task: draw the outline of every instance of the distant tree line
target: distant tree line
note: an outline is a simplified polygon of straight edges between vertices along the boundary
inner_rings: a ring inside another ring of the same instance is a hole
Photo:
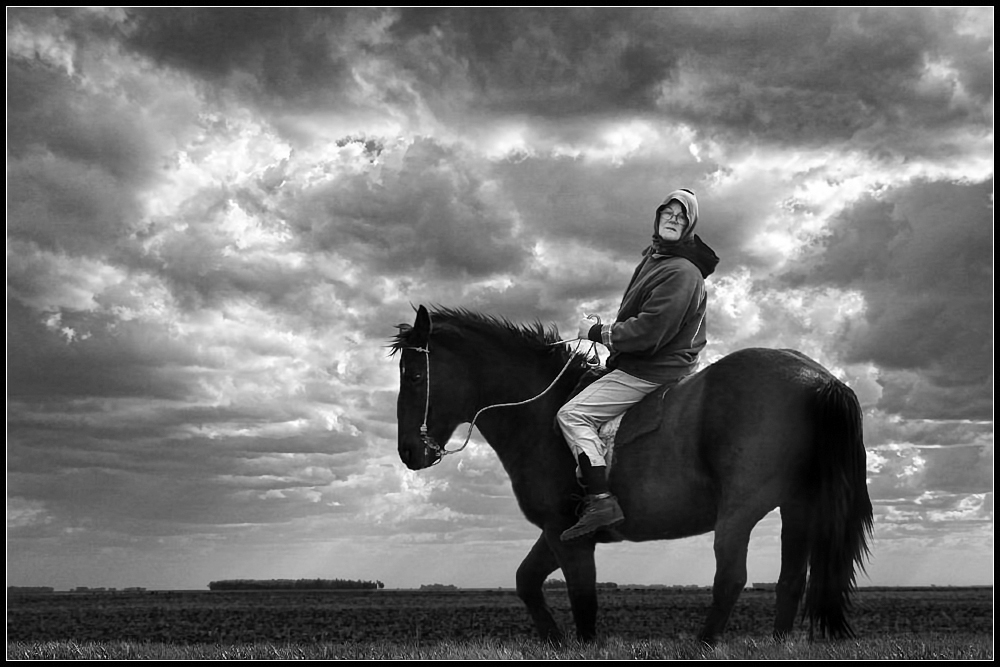
[[[361,581],[337,579],[300,579],[296,580],[286,579],[256,580],[250,579],[211,581],[208,586],[210,590],[346,590],[381,589],[385,587],[381,581]]]
[[[425,584],[421,585],[419,590],[424,591],[453,591],[458,590],[458,586],[447,584],[440,584],[437,583],[433,584]]]
[[[35,594],[42,593],[54,593],[54,587],[42,586],[9,586],[7,590],[10,594],[27,593]]]

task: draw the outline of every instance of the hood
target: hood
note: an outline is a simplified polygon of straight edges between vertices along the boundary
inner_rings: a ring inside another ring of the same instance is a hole
[[[670,193],[657,208],[654,215],[654,228],[653,230],[654,236],[657,232],[657,223],[660,212],[670,201],[675,200],[679,202],[683,207],[689,220],[689,224],[680,240],[682,242],[687,240],[693,238],[698,219],[698,202],[696,197],[693,192],[687,189],[679,189]]]

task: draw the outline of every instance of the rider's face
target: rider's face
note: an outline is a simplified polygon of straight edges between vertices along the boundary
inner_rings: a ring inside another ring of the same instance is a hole
[[[676,241],[680,240],[689,223],[683,207],[678,201],[671,201],[660,212],[658,223],[658,233],[665,241]]]

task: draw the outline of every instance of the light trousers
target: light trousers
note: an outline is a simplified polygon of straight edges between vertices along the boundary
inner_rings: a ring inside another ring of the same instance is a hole
[[[602,425],[620,415],[662,385],[640,379],[616,369],[596,380],[563,406],[557,413],[557,422],[576,460],[580,454],[585,454],[593,466],[606,466],[606,447],[597,433]]]

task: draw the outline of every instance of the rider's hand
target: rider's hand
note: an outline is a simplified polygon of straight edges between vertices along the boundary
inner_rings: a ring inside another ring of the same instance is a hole
[[[595,325],[595,321],[591,319],[582,319],[579,324],[577,337],[584,340],[588,339],[590,329]]]

